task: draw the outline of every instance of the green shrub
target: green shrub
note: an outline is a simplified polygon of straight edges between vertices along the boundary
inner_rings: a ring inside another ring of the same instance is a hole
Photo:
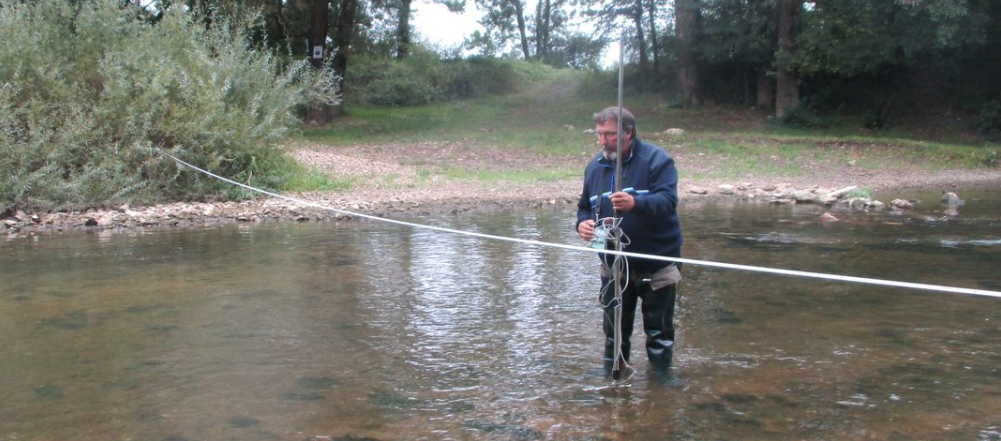
[[[483,58],[472,58],[465,60],[453,60],[445,63],[446,70],[450,72],[447,88],[449,98],[477,98],[492,95],[500,95],[515,92],[522,81],[512,64],[500,60]]]
[[[181,173],[165,152],[222,175],[272,189],[281,189],[288,166],[270,166],[285,157],[276,145],[296,121],[292,112],[297,105],[333,100],[336,82],[329,70],[317,72],[303,61],[281,64],[271,53],[250,46],[248,33],[256,18],[228,21],[216,19],[210,27],[182,8],[173,8],[155,25],[143,19],[143,12],[114,0],[20,2],[0,0],[0,212],[14,207],[52,209],[73,208],[122,202],[201,198],[222,192],[225,185],[189,172]]]
[[[418,53],[403,61],[382,57],[358,57],[348,71],[347,78],[350,82],[350,93],[362,102],[379,105],[400,106],[410,106],[426,104],[436,101],[441,94],[434,82],[435,69],[428,69],[430,63],[425,62],[423,54]]]
[[[823,117],[818,115],[815,109],[808,103],[804,101],[800,101],[800,103],[791,109],[782,117],[780,122],[784,126],[793,128],[806,129],[825,128],[831,125],[830,121]]]
[[[467,98],[476,98],[515,92],[520,86],[539,74],[525,62],[482,58],[441,60],[434,52],[417,50],[408,58],[401,60],[384,57],[361,56],[355,59],[347,74],[351,86],[349,92],[353,100],[368,104],[394,106],[415,106]]]
[[[1001,166],[1001,152],[995,149],[985,152],[984,155],[983,164],[989,167],[997,167]]]
[[[1001,142],[1001,96],[985,103],[981,108],[979,115],[979,128],[989,141],[994,142]]]
[[[871,199],[874,197],[874,193],[872,189],[867,187],[853,189],[844,196],[845,199],[858,198],[862,198]]]

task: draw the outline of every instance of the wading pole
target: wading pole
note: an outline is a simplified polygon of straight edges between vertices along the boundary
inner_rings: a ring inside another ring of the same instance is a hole
[[[621,352],[622,340],[621,324],[622,320],[622,267],[622,256],[618,255],[613,259],[612,274],[614,286],[614,310],[613,331],[614,357],[612,372],[612,380],[619,380],[621,376],[623,357]],[[614,192],[620,192],[622,188],[621,183],[623,129],[622,124],[623,98],[624,70],[623,64],[624,31],[620,39],[620,52],[619,57],[617,131],[616,162]],[[613,234],[614,249],[618,252],[622,252],[621,235],[621,228],[615,227]],[[619,219],[621,215],[618,211],[614,211],[613,219]]]

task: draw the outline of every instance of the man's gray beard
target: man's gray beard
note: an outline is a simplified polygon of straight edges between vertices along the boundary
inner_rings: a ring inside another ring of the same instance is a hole
[[[602,152],[603,155],[606,160],[615,160],[617,157],[617,153],[616,151],[612,151],[610,152],[603,149]]]

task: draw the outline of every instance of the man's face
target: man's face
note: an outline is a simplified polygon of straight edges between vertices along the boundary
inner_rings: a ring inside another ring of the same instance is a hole
[[[596,126],[596,132],[602,152],[606,159],[615,159],[617,148],[617,120],[609,120]],[[622,150],[623,156],[627,155],[632,137],[630,133],[624,131],[623,135]]]

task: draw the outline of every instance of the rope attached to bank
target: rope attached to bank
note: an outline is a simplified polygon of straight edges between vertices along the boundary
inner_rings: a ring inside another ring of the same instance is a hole
[[[582,252],[596,253],[613,255],[718,268],[809,278],[929,291],[946,292],[997,298],[1001,299],[1001,292],[979,289],[946,286],[831,274],[708,261],[684,258],[667,257],[622,251],[608,250],[486,234],[414,223],[348,211],[259,189],[215,174],[186,162],[168,153],[162,152],[179,164],[211,177],[254,192],[312,207],[352,216],[419,229],[425,229],[486,239],[525,244]]]

